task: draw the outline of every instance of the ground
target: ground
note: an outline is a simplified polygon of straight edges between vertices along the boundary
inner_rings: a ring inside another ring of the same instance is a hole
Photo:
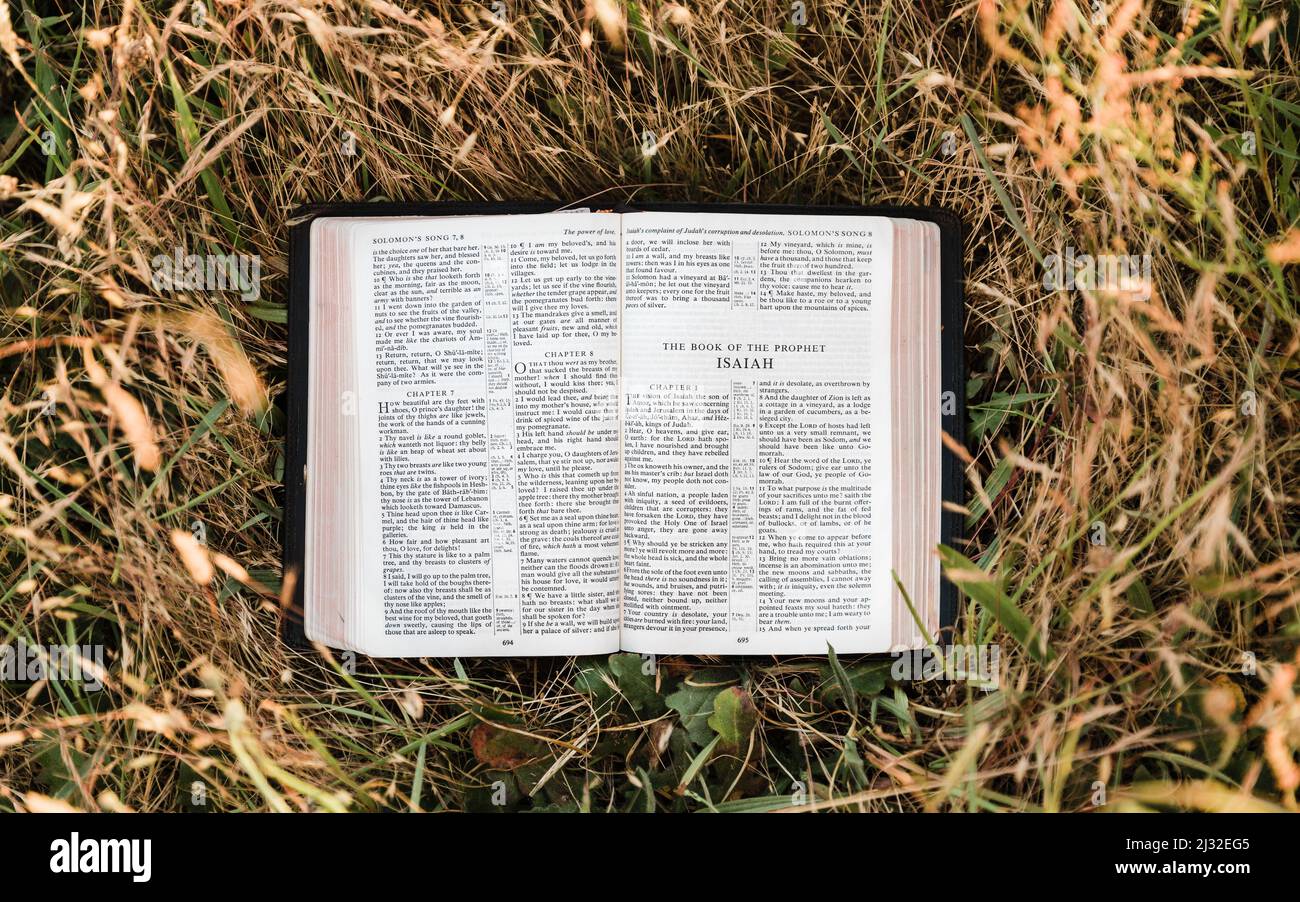
[[[1299,775],[1300,373],[1299,6],[1274,0],[720,3],[598,2],[409,3],[405,1],[0,2],[0,626],[8,643],[102,646],[104,683],[9,679],[0,685],[0,809],[143,810],[894,810],[1295,809]],[[840,658],[641,658],[348,662],[279,642],[288,211],[309,200],[594,199],[935,205],[966,221],[968,406],[966,539],[942,553],[947,575],[964,589],[958,643],[999,647],[1000,683],[991,692],[961,680],[897,681],[886,663]],[[259,265],[255,292],[189,291],[158,279],[157,256],[243,254]]]

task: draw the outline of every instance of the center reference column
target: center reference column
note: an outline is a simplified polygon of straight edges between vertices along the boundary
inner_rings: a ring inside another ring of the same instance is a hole
[[[512,308],[510,290],[509,245],[484,245],[482,253],[486,424],[489,470],[490,524],[493,561],[493,635],[509,635],[519,632],[519,566],[517,512],[517,476],[513,382]]]
[[[728,615],[732,632],[737,634],[737,644],[747,644],[747,635],[754,632],[758,624],[758,588],[757,581],[758,427],[757,408],[759,387],[756,378],[738,380],[733,378],[730,383],[730,491],[728,540],[730,567],[730,581]],[[759,303],[759,243],[748,240],[732,241],[731,311],[757,310]]]

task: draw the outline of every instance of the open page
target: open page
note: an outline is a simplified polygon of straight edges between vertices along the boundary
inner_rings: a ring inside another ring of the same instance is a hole
[[[437,219],[367,220],[352,233],[353,289],[361,299],[357,332],[364,590],[362,612],[365,651],[386,656],[591,654],[618,649],[619,465],[618,393],[619,359],[619,217],[585,212],[532,216],[474,216]]]
[[[893,233],[888,219],[865,217],[648,213],[623,216],[623,552],[622,647],[636,652],[681,654],[804,653],[886,651],[891,644],[890,315]]]

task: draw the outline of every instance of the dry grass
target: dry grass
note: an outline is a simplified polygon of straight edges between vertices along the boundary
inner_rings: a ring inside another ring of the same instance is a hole
[[[165,810],[197,806],[220,809],[490,808],[495,784],[510,808],[778,808],[806,799],[818,808],[1064,810],[1110,807],[1296,807],[1300,622],[1299,236],[1300,16],[1293,2],[1107,2],[1011,2],[865,4],[811,0],[799,27],[788,4],[509,3],[508,22],[473,4],[210,0],[198,26],[190,3],[0,1],[0,292],[0,527],[0,625],[8,641],[102,643],[108,650],[106,690],[93,694],[72,683],[0,684],[0,807]],[[896,685],[852,661],[841,679],[821,661],[662,659],[651,681],[628,661],[359,661],[355,677],[327,657],[288,651],[277,641],[282,417],[276,408],[285,374],[286,212],[307,200],[579,198],[941,204],[968,222],[971,541],[961,549],[985,575],[957,568],[970,594],[960,641],[1002,643],[1003,687],[991,694],[950,682]],[[173,251],[261,255],[261,297],[155,290],[149,260]],[[1078,254],[1152,254],[1151,280],[1116,290],[1047,290],[1040,260],[1069,246]],[[708,745],[670,708],[735,684],[755,702],[758,726],[737,746]],[[1013,603],[1039,638],[1014,635]],[[356,156],[339,153],[345,130],[355,134]]]

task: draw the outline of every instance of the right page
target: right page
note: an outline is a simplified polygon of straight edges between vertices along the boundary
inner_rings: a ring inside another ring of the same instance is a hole
[[[890,305],[894,242],[891,220],[877,217],[671,213],[643,212],[623,215],[623,369],[625,402],[622,457],[623,533],[621,646],[630,651],[668,654],[788,654],[882,652],[891,648],[891,428]]]

